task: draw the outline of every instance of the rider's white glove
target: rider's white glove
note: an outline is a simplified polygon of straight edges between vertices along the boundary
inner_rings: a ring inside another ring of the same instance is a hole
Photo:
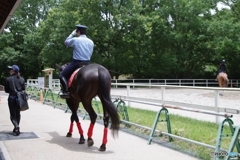
[[[76,29],[70,34],[73,36],[75,36],[77,34]]]

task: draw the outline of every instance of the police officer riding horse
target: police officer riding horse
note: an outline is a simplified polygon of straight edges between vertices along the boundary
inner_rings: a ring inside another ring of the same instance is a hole
[[[60,97],[65,99],[70,97],[69,96],[68,85],[68,81],[70,78],[73,72],[78,68],[82,67],[82,66],[90,64],[90,60],[93,52],[94,45],[93,41],[86,36],[86,34],[87,26],[81,25],[76,25],[76,29],[68,36],[64,43],[68,47],[73,47],[73,55],[71,63],[68,64],[65,69],[61,72],[59,77],[62,89],[62,94],[61,92]]]
[[[82,25],[76,25],[77,29],[72,32],[65,41],[65,45],[74,48],[73,53],[73,58],[70,64],[66,66],[59,67],[56,65],[61,70],[60,76],[60,80],[62,87],[62,94],[59,96],[66,99],[66,102],[72,114],[70,118],[70,125],[69,130],[66,137],[72,137],[74,123],[76,123],[80,137],[79,144],[84,144],[85,142],[84,134],[83,129],[79,120],[77,112],[79,107],[79,103],[83,103],[82,104],[85,110],[88,114],[90,118],[90,122],[89,127],[87,133],[87,143],[88,147],[93,146],[94,142],[92,137],[93,133],[94,126],[97,118],[97,115],[92,106],[92,99],[97,96],[100,100],[102,105],[103,117],[103,123],[104,127],[103,134],[102,143],[98,151],[105,151],[108,140],[108,129],[109,123],[111,120],[111,128],[113,137],[118,134],[120,123],[120,117],[117,108],[113,103],[110,96],[111,90],[111,76],[109,72],[106,68],[99,64],[90,64],[90,59],[92,55],[93,51],[94,45],[93,41],[86,37],[86,31],[87,27]],[[74,37],[75,34],[79,37]]]

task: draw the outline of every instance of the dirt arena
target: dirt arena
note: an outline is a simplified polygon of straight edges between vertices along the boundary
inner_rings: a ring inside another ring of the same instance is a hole
[[[212,107],[215,107],[215,94],[214,90],[200,89],[165,89],[165,101],[171,101],[175,102],[188,103],[194,106],[195,105],[200,105]],[[223,96],[219,96],[219,107],[222,108],[240,109],[240,91],[231,91],[227,90],[229,91],[223,91]],[[162,95],[161,94],[161,89],[151,88],[144,89],[136,88],[131,88],[129,93],[129,97],[134,97],[150,99],[154,99],[161,100]],[[216,116],[193,112],[173,109],[169,109],[169,113],[178,114],[184,116],[195,118],[200,119],[198,120],[203,120],[215,122],[216,120]],[[134,107],[146,109],[157,111],[161,108],[160,107],[135,103],[130,102],[130,107]],[[111,93],[111,95],[116,95],[127,96],[127,89],[125,88],[112,88]],[[233,114],[233,118],[232,118],[235,124],[240,124],[240,114]],[[225,118],[219,117],[219,121]]]

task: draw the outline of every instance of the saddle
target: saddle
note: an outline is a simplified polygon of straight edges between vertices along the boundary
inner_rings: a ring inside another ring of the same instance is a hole
[[[80,69],[89,64],[86,64],[88,63],[82,62],[79,68],[74,71],[68,81],[68,88],[71,87],[72,83],[73,80],[76,75]]]
[[[80,63],[79,68],[74,71],[71,75],[69,79],[70,80],[64,80],[67,82],[65,82],[67,86],[65,86],[69,88],[70,86],[71,88],[72,82],[77,72],[83,67],[89,64],[85,62],[81,62],[81,65]],[[69,66],[69,63],[64,64],[66,65],[61,66],[57,64],[55,64],[57,68],[61,71],[65,69],[68,64]]]
[[[71,87],[72,83],[73,80],[75,76],[82,67],[77,69],[72,73],[72,74],[68,82],[68,87]]]

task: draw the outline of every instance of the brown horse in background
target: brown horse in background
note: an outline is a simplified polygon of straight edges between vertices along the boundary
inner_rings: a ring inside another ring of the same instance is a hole
[[[228,86],[228,82],[229,82],[227,74],[223,72],[220,72],[217,77],[218,83],[220,88],[221,87],[227,87]],[[221,92],[220,95],[223,95]]]
[[[79,144],[84,144],[85,140],[83,132],[77,113],[78,108],[81,101],[84,108],[88,113],[91,121],[88,130],[87,135],[88,137],[87,142],[89,147],[93,146],[94,142],[92,138],[93,131],[94,125],[96,121],[97,115],[94,110],[92,106],[92,99],[97,96],[98,96],[102,104],[103,112],[103,118],[104,126],[102,144],[99,149],[99,151],[105,151],[106,147],[108,131],[109,120],[111,120],[111,127],[113,136],[118,133],[120,122],[120,118],[117,109],[111,100],[110,94],[111,84],[111,77],[109,71],[104,67],[98,64],[88,64],[90,65],[83,66],[76,74],[72,80],[72,84],[69,88],[70,94],[70,98],[66,99],[66,102],[72,113],[70,120],[71,120],[70,127],[66,137],[71,137],[73,130],[73,124],[75,120],[80,136]],[[61,66],[56,64],[56,66],[62,71],[67,65]]]

